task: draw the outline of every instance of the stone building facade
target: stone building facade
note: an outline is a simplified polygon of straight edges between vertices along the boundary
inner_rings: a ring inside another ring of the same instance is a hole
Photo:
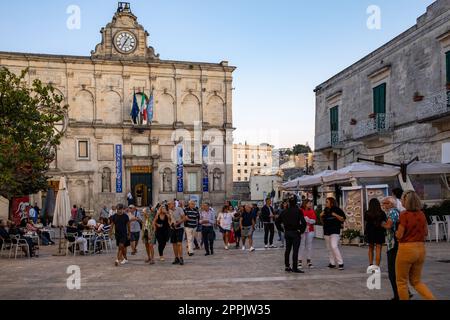
[[[438,0],[428,7],[426,13],[417,19],[417,24],[357,62],[316,87],[315,152],[314,166],[316,174],[328,168],[338,169],[356,161],[358,157],[374,160],[397,163],[410,161],[417,155],[422,162],[442,162],[450,141],[450,109],[449,102],[450,80],[450,2],[446,0]]]
[[[126,201],[126,195],[130,190],[137,205],[150,205],[164,200],[197,198],[219,205],[232,195],[232,76],[235,69],[224,60],[219,64],[162,60],[147,43],[149,34],[138,22],[129,5],[121,3],[111,22],[101,29],[102,39],[90,56],[69,56],[0,52],[0,65],[17,72],[29,67],[29,82],[36,78],[53,85],[69,105],[66,135],[57,151],[57,159],[51,166],[52,180],[58,181],[60,176],[67,177],[69,193],[72,204],[82,205],[87,211],[97,213],[100,207]],[[134,92],[140,105],[144,94],[146,106],[152,95],[154,116],[151,123],[134,124],[130,116]],[[177,151],[180,145],[183,151],[181,168],[177,163]]]
[[[233,182],[241,182],[250,181],[251,172],[255,169],[272,169],[272,153],[273,147],[265,143],[258,145],[248,145],[247,143],[243,144],[233,144]]]

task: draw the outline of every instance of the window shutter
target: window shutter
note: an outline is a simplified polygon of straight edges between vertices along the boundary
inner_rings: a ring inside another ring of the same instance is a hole
[[[447,84],[449,84],[450,82],[450,52],[449,50],[446,54],[446,76]]]

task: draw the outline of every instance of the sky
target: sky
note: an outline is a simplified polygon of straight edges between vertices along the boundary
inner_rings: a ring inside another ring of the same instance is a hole
[[[434,0],[226,0],[130,0],[132,10],[139,22],[150,34],[149,45],[153,46],[161,59],[218,63],[223,60],[236,67],[233,84],[233,121],[235,142],[257,144],[267,142],[277,147],[291,147],[297,143],[314,145],[315,87],[379,47],[415,24],[417,19]],[[17,0],[9,2],[0,12],[0,51],[77,55],[87,56],[101,40],[100,29],[110,22],[117,7],[117,1],[113,0],[39,0]],[[66,12],[71,5],[79,6],[81,19],[79,28],[67,28],[67,21],[71,14]],[[373,12],[366,12],[373,4],[380,9],[380,29],[367,28],[367,20],[372,21]]]

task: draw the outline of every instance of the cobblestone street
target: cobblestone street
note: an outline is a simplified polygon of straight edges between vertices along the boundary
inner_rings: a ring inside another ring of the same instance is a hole
[[[185,266],[172,266],[173,254],[171,246],[166,247],[166,262],[158,262],[152,266],[144,263],[144,248],[140,242],[137,256],[129,256],[129,264],[118,267],[114,266],[114,257],[112,253],[92,256],[76,256],[62,257],[52,256],[57,250],[56,246],[41,248],[40,257],[29,260],[22,257],[16,260],[5,257],[0,258],[0,299],[54,299],[80,300],[103,299],[207,299],[306,299],[385,300],[390,299],[392,294],[386,271],[385,247],[383,249],[381,290],[368,290],[366,286],[367,247],[342,247],[345,263],[345,271],[327,270],[327,255],[324,240],[315,240],[314,263],[316,267],[303,274],[285,274],[283,260],[284,249],[263,249],[262,231],[257,231],[255,237],[257,250],[252,253],[234,249],[225,251],[219,238],[215,243],[216,249],[214,256],[205,257],[202,251],[197,251],[194,257],[185,257]],[[437,260],[450,260],[450,244],[442,242],[438,243],[427,243],[427,259],[424,271],[424,279],[438,299],[448,299],[450,295],[450,275],[448,271],[449,264]],[[81,270],[81,290],[68,290],[65,282],[69,276],[66,272],[69,265],[78,265]],[[413,299],[420,298],[416,293]]]

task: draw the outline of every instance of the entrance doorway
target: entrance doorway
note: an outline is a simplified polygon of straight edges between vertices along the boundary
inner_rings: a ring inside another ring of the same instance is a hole
[[[152,205],[152,173],[131,173],[131,189],[134,201],[134,204],[138,207],[144,207]]]

